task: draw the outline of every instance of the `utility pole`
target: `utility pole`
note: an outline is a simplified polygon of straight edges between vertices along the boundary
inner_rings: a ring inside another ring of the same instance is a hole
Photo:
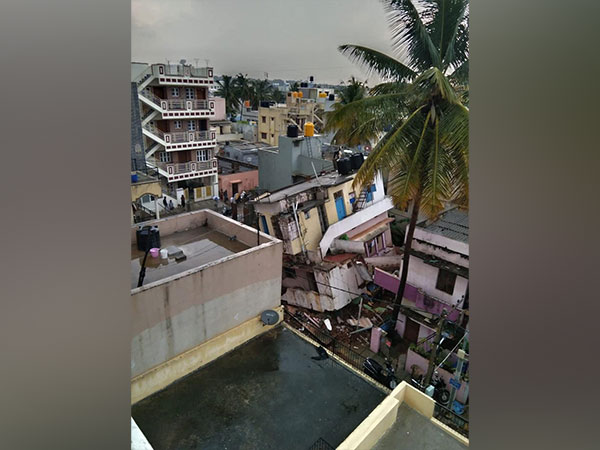
[[[427,373],[424,382],[425,387],[429,386],[433,374],[433,370],[435,366],[435,359],[437,355],[438,348],[442,337],[442,333],[445,325],[448,312],[444,309],[442,312],[438,326],[436,332],[436,336],[432,348],[429,361]]]
[[[454,375],[454,379],[461,383],[461,377],[464,360],[466,355],[465,351],[467,343],[466,337],[463,341],[462,348],[457,352],[458,360]],[[457,390],[454,385],[451,384],[451,388],[449,400],[450,409],[456,397]]]

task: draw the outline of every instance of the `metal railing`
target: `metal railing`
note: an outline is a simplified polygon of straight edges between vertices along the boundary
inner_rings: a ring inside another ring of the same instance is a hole
[[[191,161],[183,163],[170,163],[154,161],[148,163],[153,166],[159,168],[164,171],[171,175],[181,174],[199,171],[204,170],[216,169],[216,167],[213,167],[213,163],[214,159],[206,161]]]
[[[159,106],[161,105],[161,99],[151,92],[150,92],[143,90],[138,94],[142,97],[143,97]]]
[[[190,66],[178,64],[176,65],[170,65],[164,64],[164,75],[179,76],[192,76],[196,77],[209,78],[209,70],[211,73],[213,68],[208,67],[200,68],[195,68]]]
[[[285,311],[286,316],[294,320],[304,326],[306,331],[319,343],[359,371],[363,372],[363,365],[366,359],[366,357],[355,351],[348,345],[335,339],[331,336],[312,326],[305,326],[310,324],[301,320]]]
[[[466,437],[470,436],[469,435],[469,430],[468,429],[469,421],[463,417],[457,414],[450,409],[436,402],[434,409],[434,417],[438,420],[459,433]]]
[[[163,140],[165,139],[165,133],[157,128],[149,125],[144,125],[143,128],[144,129],[158,137]]]
[[[171,111],[172,110],[176,111],[197,110],[206,110],[210,109],[210,104],[209,100],[203,99],[162,99],[151,92],[142,90],[139,95],[159,106],[163,109]]]
[[[169,138],[171,143],[180,143],[194,141],[204,141],[212,139],[210,131],[189,131],[185,132],[176,132],[168,133]],[[191,134],[193,134],[193,139],[189,139]]]

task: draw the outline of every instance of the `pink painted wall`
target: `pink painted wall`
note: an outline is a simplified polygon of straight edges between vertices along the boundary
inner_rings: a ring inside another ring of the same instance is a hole
[[[256,188],[258,185],[258,170],[250,170],[252,171],[247,171],[224,175],[218,175],[219,182],[218,180],[220,190],[227,190],[229,196],[233,193],[231,181],[239,180],[242,182],[238,188],[239,192],[243,190],[247,191]]]
[[[215,97],[210,100],[214,100],[215,104],[215,116],[212,120],[216,121],[221,120],[226,120],[226,116],[225,99],[220,97]]]
[[[444,308],[449,312],[448,319],[452,321],[458,320],[460,313],[458,310],[451,311],[451,306],[427,296],[415,287],[407,283],[403,297],[414,302],[417,308],[439,316]],[[396,293],[398,290],[400,282],[399,278],[389,273],[378,268],[375,268],[374,279],[374,283],[391,292]],[[429,304],[425,305],[426,297]]]
[[[389,273],[378,268],[375,268],[374,275],[374,283],[395,294],[398,290],[400,282],[400,279]]]

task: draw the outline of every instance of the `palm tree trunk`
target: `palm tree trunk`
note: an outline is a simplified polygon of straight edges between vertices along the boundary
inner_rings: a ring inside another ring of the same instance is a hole
[[[393,317],[396,322],[397,320],[400,309],[401,303],[406,285],[410,258],[410,254],[414,232],[418,218],[422,193],[420,187],[415,197],[410,220],[405,240],[401,274],[399,288],[396,294],[394,301]]]

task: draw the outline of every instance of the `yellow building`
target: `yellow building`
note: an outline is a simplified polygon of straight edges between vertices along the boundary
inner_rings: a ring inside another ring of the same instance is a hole
[[[323,124],[322,115],[323,109],[321,104],[311,99],[299,97],[297,92],[288,92],[285,105],[281,104],[268,107],[259,107],[258,116],[258,140],[273,146],[279,145],[279,136],[286,134],[288,125],[297,125],[300,131],[304,129],[304,124],[308,122],[313,122],[318,130]]]
[[[254,204],[257,213],[261,231],[283,240],[284,265],[294,282],[284,276],[283,284],[287,289],[283,297],[288,303],[322,311],[340,309],[352,300],[353,294],[364,281],[356,267],[355,256],[362,255],[369,257],[383,255],[393,249],[387,211],[393,207],[391,199],[385,195],[381,177],[377,176],[373,184],[363,191],[352,187],[355,174],[345,175],[333,172],[261,196]],[[302,277],[295,276],[296,270],[302,272]],[[334,289],[330,286],[337,286],[343,289]]]
[[[131,217],[131,221],[132,225],[136,221],[136,217],[142,217],[142,215],[148,215],[148,213],[143,211],[142,204],[142,199],[146,196],[153,196],[157,198],[162,196],[162,191],[160,181],[156,178],[151,177],[139,172],[132,173],[131,186],[131,200],[132,204]]]

